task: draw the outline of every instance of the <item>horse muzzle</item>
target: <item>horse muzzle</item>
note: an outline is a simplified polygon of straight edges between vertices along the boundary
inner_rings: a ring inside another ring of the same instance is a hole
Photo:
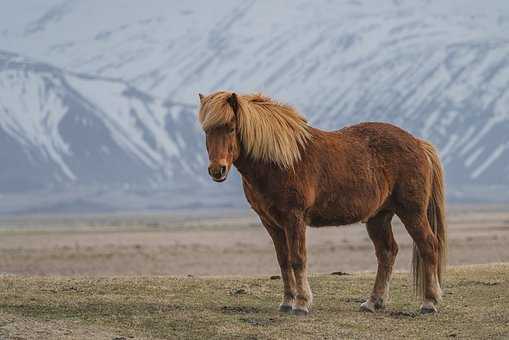
[[[216,165],[212,166],[212,165],[208,167],[208,172],[212,179],[216,182],[221,182],[225,181],[228,175],[228,167],[225,165]]]

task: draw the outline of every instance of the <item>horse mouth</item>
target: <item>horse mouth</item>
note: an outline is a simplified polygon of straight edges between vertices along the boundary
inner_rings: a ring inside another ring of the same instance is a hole
[[[221,175],[217,177],[215,176],[211,176],[212,180],[218,183],[224,182],[227,179],[229,172],[227,169],[224,173],[220,174]]]
[[[214,179],[212,180],[218,183],[224,182],[226,180],[227,176],[223,176],[219,178],[213,178],[215,177],[211,178]]]

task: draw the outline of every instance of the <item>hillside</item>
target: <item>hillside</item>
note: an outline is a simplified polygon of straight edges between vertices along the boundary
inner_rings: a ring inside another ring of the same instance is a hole
[[[192,128],[191,107],[181,104],[165,103],[135,89],[121,81],[75,74],[10,53],[0,53],[0,154],[10,161],[2,163],[0,183],[3,192],[32,190],[44,188],[44,184],[68,183],[77,181],[84,185],[102,184],[107,183],[112,186],[128,183],[135,185],[141,183],[147,185],[152,181],[175,178],[173,172],[177,167],[187,172],[198,169],[184,162],[180,156],[184,149],[190,151],[185,142],[187,135],[181,130],[181,126]]]
[[[0,155],[7,160],[0,171],[0,187],[3,193],[80,192],[74,200],[100,206],[103,200],[97,192],[103,190],[120,193],[112,209],[130,209],[137,198],[128,190],[207,191],[213,196],[222,190],[206,185],[205,150],[195,115],[198,93],[230,88],[242,92],[262,91],[281,101],[293,104],[318,127],[332,129],[366,120],[390,121],[437,145],[445,164],[449,198],[458,201],[508,201],[509,178],[509,42],[505,34],[509,29],[509,4],[502,0],[485,2],[424,0],[420,1],[294,1],[290,7],[281,2],[230,1],[170,3],[160,0],[141,7],[136,2],[51,0],[43,3],[35,1],[11,2],[0,14]],[[65,197],[46,207],[39,193],[38,200],[17,209],[57,209]],[[226,206],[237,206],[239,190],[223,199]],[[238,186],[238,180],[227,184],[230,190]],[[3,200],[0,210],[12,211]],[[190,206],[209,205],[186,200]]]
[[[505,264],[454,267],[447,272],[444,299],[437,315],[423,316],[416,313],[419,304],[413,296],[408,273],[396,273],[391,286],[392,300],[386,309],[375,314],[359,313],[359,305],[367,295],[374,278],[372,272],[345,276],[329,275],[312,276],[310,282],[315,294],[315,302],[311,315],[304,319],[297,319],[293,316],[280,315],[277,311],[281,281],[267,277],[245,278],[152,277],[82,278],[0,276],[0,337],[38,339],[79,339],[83,338],[124,339],[132,338],[141,339],[205,338],[216,339],[233,338],[266,339],[299,337],[305,339],[334,338],[364,339],[373,337],[390,339],[427,338],[457,338],[480,339],[509,337],[509,295],[509,266]]]

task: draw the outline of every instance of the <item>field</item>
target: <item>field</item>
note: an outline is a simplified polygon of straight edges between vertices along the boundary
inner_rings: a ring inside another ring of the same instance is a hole
[[[174,214],[81,216],[43,216],[3,218],[0,222],[0,339],[39,339],[220,338],[370,338],[374,336],[381,338],[509,338],[509,265],[500,263],[509,261],[509,212],[501,206],[454,206],[449,209],[449,263],[454,266],[447,271],[444,300],[437,316],[421,316],[416,313],[419,303],[413,295],[408,272],[411,242],[403,227],[395,220],[394,228],[400,248],[397,265],[398,271],[391,286],[392,299],[386,310],[373,315],[359,312],[358,306],[369,293],[376,264],[373,248],[362,225],[337,228],[309,229],[311,285],[316,297],[310,317],[303,319],[278,314],[277,307],[280,299],[281,283],[271,241],[254,216],[242,212],[226,211],[192,217],[187,213]],[[331,275],[332,272],[345,272],[349,275]]]
[[[324,339],[421,338],[503,339],[509,337],[509,265],[480,265],[449,270],[445,296],[438,315],[422,316],[416,313],[418,305],[409,286],[408,275],[399,273],[395,276],[392,286],[392,300],[385,310],[374,314],[361,313],[357,308],[369,290],[373,279],[373,274],[363,273],[343,276],[331,275],[316,275],[311,278],[311,284],[315,292],[315,306],[308,318],[300,319],[293,316],[280,315],[277,311],[281,281],[267,277],[223,278],[147,277],[84,278],[3,276],[0,281],[0,335],[10,339],[119,339],[142,338],[251,339],[284,338]]]

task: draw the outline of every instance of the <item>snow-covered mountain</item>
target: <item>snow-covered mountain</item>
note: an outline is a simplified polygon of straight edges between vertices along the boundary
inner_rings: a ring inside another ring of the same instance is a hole
[[[3,192],[15,192],[64,186],[73,183],[81,185],[140,186],[165,183],[171,187],[177,185],[176,175],[191,174],[197,171],[197,166],[204,162],[196,148],[198,132],[194,117],[194,108],[186,105],[162,101],[138,90],[121,81],[69,73],[43,63],[34,62],[13,54],[0,52],[0,153],[2,160],[0,183]],[[185,162],[180,155],[190,153],[195,162]]]
[[[293,104],[318,127],[332,129],[364,120],[377,120],[393,122],[436,144],[445,163],[451,198],[508,200],[509,173],[509,1],[443,0],[257,1],[218,0],[177,2],[158,0],[144,2],[117,0],[26,0],[3,5],[0,18],[0,159],[4,165],[0,170],[0,192],[27,192],[33,190],[80,186],[118,187],[191,188],[198,191],[206,186],[204,149],[195,114],[198,93],[232,88],[240,92],[262,91],[282,101]]]

